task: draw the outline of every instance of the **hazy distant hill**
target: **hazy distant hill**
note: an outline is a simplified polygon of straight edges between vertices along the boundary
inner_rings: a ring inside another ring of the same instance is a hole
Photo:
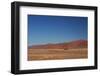
[[[77,40],[75,41],[68,42],[62,43],[50,44],[38,45],[34,45],[29,47],[29,49],[66,49],[79,48],[87,48],[88,44],[87,40]]]

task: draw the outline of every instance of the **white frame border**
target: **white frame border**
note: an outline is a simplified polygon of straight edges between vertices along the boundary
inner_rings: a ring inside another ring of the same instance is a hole
[[[94,12],[96,11],[92,10],[88,10],[78,9],[80,10],[76,9],[69,9],[51,8],[35,7],[31,7],[21,6],[20,9],[20,68],[19,68],[20,70],[35,69],[39,69],[54,68],[70,67],[90,66],[94,66]],[[27,56],[28,58],[27,53],[27,16],[28,14],[45,15],[49,15],[64,16],[75,16],[86,17],[87,15],[88,19],[88,59],[72,59],[58,60],[54,60],[38,61],[27,61]]]

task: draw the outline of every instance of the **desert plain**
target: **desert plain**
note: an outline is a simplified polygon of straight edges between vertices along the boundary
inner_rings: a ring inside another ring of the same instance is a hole
[[[49,44],[37,45],[33,45],[29,47],[28,48],[28,61],[39,60],[53,60],[68,59],[81,59],[88,58],[88,44],[86,40],[78,40],[69,42],[61,43]]]

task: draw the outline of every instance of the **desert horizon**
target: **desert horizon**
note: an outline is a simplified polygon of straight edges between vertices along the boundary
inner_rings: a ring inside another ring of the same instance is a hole
[[[88,40],[87,42],[88,36],[88,19],[87,17],[71,16],[62,16],[40,15],[28,15],[28,53],[27,51],[28,57],[27,61],[38,60],[51,60],[68,59],[79,59],[88,58]]]
[[[88,46],[87,40],[77,40],[68,42],[60,43],[55,43],[45,44],[39,45],[35,45],[28,47],[28,61],[37,60],[52,60],[67,59],[78,59],[82,58],[80,59],[88,58],[88,49],[87,44]]]

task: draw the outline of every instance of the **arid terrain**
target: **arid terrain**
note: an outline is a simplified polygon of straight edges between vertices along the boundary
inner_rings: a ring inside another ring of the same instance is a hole
[[[84,58],[88,58],[88,50],[87,45],[88,45],[86,40],[77,40],[75,41],[68,42],[62,43],[50,44],[36,45],[30,46],[28,49],[28,59],[29,61],[36,60],[47,60],[62,59],[77,59]]]

